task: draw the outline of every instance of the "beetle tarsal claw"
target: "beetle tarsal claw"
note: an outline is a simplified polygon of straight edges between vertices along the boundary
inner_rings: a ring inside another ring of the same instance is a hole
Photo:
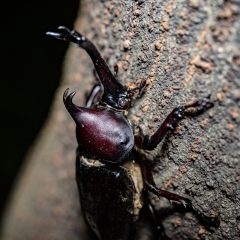
[[[213,107],[214,105],[214,103],[210,101],[211,94],[209,94],[206,98],[205,97],[203,101],[205,105],[205,107]]]
[[[187,202],[184,200],[180,200],[180,201],[185,208],[187,208]]]

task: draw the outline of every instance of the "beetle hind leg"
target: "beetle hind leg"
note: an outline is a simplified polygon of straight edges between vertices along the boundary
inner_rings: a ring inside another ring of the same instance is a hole
[[[151,203],[148,197],[148,194],[145,190],[144,195],[146,195],[146,207],[153,223],[155,228],[156,236],[157,234],[158,239],[165,240],[172,240],[166,235],[165,230],[165,229],[157,213]]]
[[[218,227],[220,222],[219,216],[215,217],[211,217],[207,216],[195,208],[190,200],[181,196],[164,190],[157,188],[152,175],[152,171],[144,166],[142,162],[141,161],[141,166],[143,179],[145,184],[145,189],[151,192],[159,197],[163,197],[169,200],[170,201],[174,201],[178,202],[184,206],[184,208],[189,210],[199,217],[201,219],[206,222],[207,222],[212,225]]]
[[[219,224],[219,216],[215,217],[211,217],[207,216],[200,211],[195,208],[190,200],[179,195],[151,186],[151,190],[150,191],[157,195],[159,197],[163,197],[169,200],[170,201],[175,201],[181,203],[184,207],[184,208],[189,210],[199,217],[199,218],[208,223],[217,227]]]

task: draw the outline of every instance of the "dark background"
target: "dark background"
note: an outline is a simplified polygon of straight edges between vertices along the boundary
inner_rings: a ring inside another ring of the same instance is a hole
[[[62,61],[68,45],[49,37],[45,35],[45,31],[56,30],[59,25],[63,25],[72,28],[74,19],[76,18],[79,1],[75,0],[58,0],[44,1],[20,0],[18,1],[1,1],[0,6],[1,16],[0,31],[0,42],[1,64],[0,71],[1,83],[0,106],[0,149],[1,153],[0,162],[0,214],[1,214],[15,178],[23,162],[24,156],[43,125],[46,118],[52,102],[55,90],[59,83],[61,72]]]

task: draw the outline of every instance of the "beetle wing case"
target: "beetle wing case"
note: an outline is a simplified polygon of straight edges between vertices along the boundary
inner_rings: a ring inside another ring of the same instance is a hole
[[[132,170],[133,163],[127,164],[129,169],[125,167],[113,166],[106,165],[101,163],[97,160],[89,160],[77,154],[76,165],[76,177],[80,195],[81,205],[86,221],[98,237],[103,240],[119,240],[128,239],[134,231],[134,222],[138,219],[139,212],[142,207],[141,192],[143,185],[142,181],[133,179],[132,175],[137,178],[141,174],[139,165]],[[136,186],[136,182],[138,182],[138,186]]]

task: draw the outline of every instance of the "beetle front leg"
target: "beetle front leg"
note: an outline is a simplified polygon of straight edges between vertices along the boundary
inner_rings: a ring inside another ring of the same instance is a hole
[[[169,200],[170,201],[175,201],[180,203],[186,208],[184,209],[188,209],[191,211],[203,220],[213,225],[218,226],[219,224],[219,217],[210,217],[205,215],[194,207],[192,204],[191,200],[188,199],[176,194],[157,188],[154,180],[152,175],[152,171],[145,166],[144,165],[141,160],[141,164],[142,174],[146,190],[147,190],[151,192],[159,197],[163,197]]]
[[[88,108],[89,107],[93,104],[95,98],[100,91],[101,89],[100,85],[96,84],[93,88],[88,98],[87,99],[86,107]]]
[[[100,84],[101,82],[99,78],[95,69],[93,70],[93,74],[97,83],[95,84],[90,93],[86,98],[87,98],[85,107],[87,107],[87,108],[92,106],[97,95],[101,95],[99,94],[101,91],[101,86]]]
[[[183,119],[183,117],[187,115],[193,113],[186,111],[191,108],[196,109],[200,107],[202,108],[206,108],[213,107],[214,104],[210,101],[210,95],[190,105],[185,106],[176,108],[170,113],[162,124],[159,128],[152,136],[146,135],[144,137],[140,135],[135,136],[135,144],[141,149],[148,150],[154,150],[171,128],[173,130],[177,121]]]

